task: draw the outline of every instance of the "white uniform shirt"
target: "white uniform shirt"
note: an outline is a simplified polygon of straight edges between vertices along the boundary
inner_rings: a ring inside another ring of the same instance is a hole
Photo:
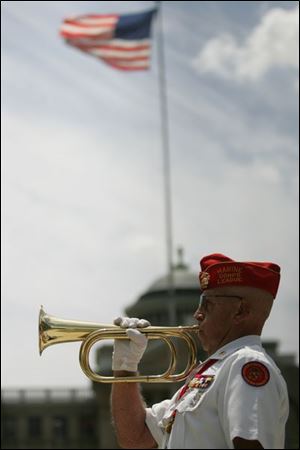
[[[238,437],[249,440],[258,440],[265,449],[277,449],[284,448],[285,425],[288,415],[288,396],[286,384],[278,368],[262,347],[260,336],[245,336],[229,343],[221,348],[209,358],[218,360],[201,374],[201,379],[195,380],[195,374],[199,367],[190,375],[186,383],[190,383],[190,387],[179,401],[178,398],[180,390],[170,399],[154,405],[146,410],[146,424],[160,448],[181,449],[233,449],[233,438]],[[165,429],[175,409],[177,410],[170,435]]]

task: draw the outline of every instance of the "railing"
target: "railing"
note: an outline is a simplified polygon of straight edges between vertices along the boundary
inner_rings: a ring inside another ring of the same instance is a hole
[[[94,393],[92,390],[84,389],[73,389],[57,388],[51,389],[47,388],[43,389],[18,389],[9,388],[1,390],[1,403],[30,403],[34,402],[38,403],[47,401],[50,402],[79,402],[94,399]]]
[[[36,441],[25,439],[2,439],[1,448],[4,449],[61,449],[98,449],[99,447],[95,439],[68,439],[64,441],[60,441],[48,439],[41,439]]]

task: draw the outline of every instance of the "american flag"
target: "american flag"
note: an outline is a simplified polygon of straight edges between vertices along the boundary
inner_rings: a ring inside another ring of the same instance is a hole
[[[113,67],[122,70],[132,71],[137,70],[145,70],[150,67],[151,45],[150,39],[151,31],[151,23],[156,10],[154,9],[145,12],[125,15],[110,14],[106,15],[90,14],[65,19],[60,29],[60,35],[64,38],[66,43],[98,58]]]

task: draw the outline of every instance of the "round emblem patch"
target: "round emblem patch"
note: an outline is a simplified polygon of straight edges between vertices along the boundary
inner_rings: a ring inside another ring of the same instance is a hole
[[[256,387],[260,387],[266,385],[269,380],[270,376],[269,371],[265,365],[259,362],[255,361],[256,362],[249,362],[245,364],[242,368],[242,374],[243,378],[248,384]]]

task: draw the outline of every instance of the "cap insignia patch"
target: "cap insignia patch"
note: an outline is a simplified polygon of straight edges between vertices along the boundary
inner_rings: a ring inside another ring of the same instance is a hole
[[[200,275],[200,286],[202,290],[206,289],[208,286],[210,277],[209,273],[205,272],[201,272]]]

